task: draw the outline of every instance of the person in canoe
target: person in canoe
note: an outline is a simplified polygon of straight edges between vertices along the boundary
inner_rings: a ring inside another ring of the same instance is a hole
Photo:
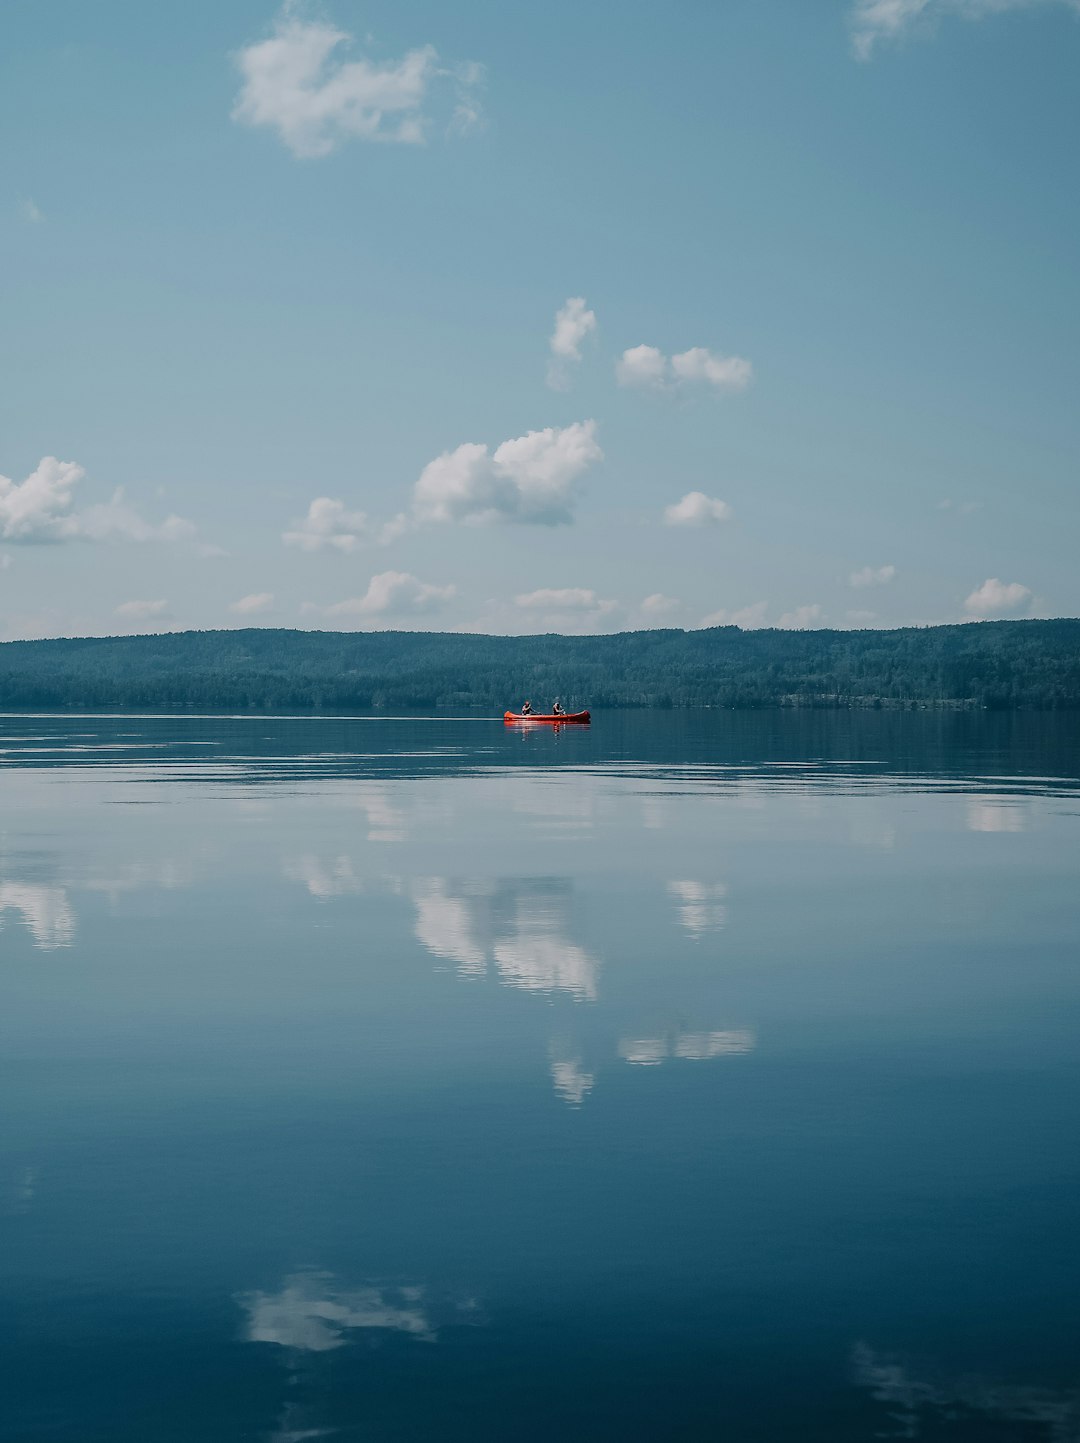
[[[556,716],[561,716],[565,715],[565,711],[559,699],[557,699],[553,702],[552,709],[552,714]]]
[[[530,700],[527,700],[523,703],[520,715],[524,716],[528,716],[532,714],[532,704]]]

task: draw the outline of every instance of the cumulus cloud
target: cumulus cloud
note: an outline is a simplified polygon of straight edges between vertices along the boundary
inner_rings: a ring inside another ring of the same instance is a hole
[[[639,610],[648,619],[658,619],[672,615],[680,609],[681,603],[678,599],[667,596],[658,592],[650,595],[641,602]]]
[[[73,462],[62,462],[54,457],[48,456],[43,458],[36,469],[20,484],[0,475],[0,535],[11,541],[34,541],[63,540],[75,534],[77,529],[72,511],[74,487],[85,477],[85,469]]]
[[[410,51],[400,59],[380,63],[367,58],[343,59],[353,37],[325,20],[299,18],[293,6],[287,4],[276,20],[270,36],[241,50],[235,58],[243,80],[232,114],[234,120],[253,127],[265,126],[274,129],[297,158],[324,157],[347,139],[422,145],[432,124],[424,108],[435,86],[449,84],[457,100],[448,123],[451,133],[464,134],[480,125],[481,113],[476,93],[483,71],[475,62],[447,69],[430,44]]]
[[[584,633],[605,624],[610,627],[613,616],[619,611],[619,602],[600,598],[594,590],[582,588],[542,588],[531,592],[518,595],[515,599],[516,606],[530,613],[530,623],[550,631]]]
[[[848,610],[845,614],[847,620],[857,626],[865,626],[877,619],[877,613],[870,610],[857,609],[855,610]]]
[[[125,619],[138,620],[160,617],[167,613],[168,603],[164,598],[156,600],[130,600],[120,604],[115,609],[115,614]]]
[[[124,540],[138,542],[188,540],[196,534],[193,524],[173,514],[157,525],[147,522],[125,502],[122,489],[117,489],[108,503],[93,505],[80,512],[74,509],[74,490],[85,477],[85,469],[76,463],[46,456],[22,483],[0,475],[0,539],[19,544],[57,543],[73,540],[97,541]]]
[[[322,608],[306,605],[304,611],[309,612],[317,611],[328,617],[382,617],[392,615],[410,615],[436,612],[457,593],[454,585],[440,586],[422,582],[410,573],[388,571],[372,577],[365,594],[361,597],[347,599]]]
[[[720,390],[742,390],[749,384],[753,374],[752,363],[740,357],[716,355],[704,347],[696,347],[668,358],[657,348],[647,345],[640,345],[624,351],[616,364],[616,379],[621,386],[666,389],[677,385],[701,382]]]
[[[486,444],[466,443],[428,463],[415,486],[412,504],[413,519],[418,523],[487,522],[496,520],[530,524],[556,525],[570,523],[576,498],[575,483],[588,466],[603,456],[595,437],[596,422],[589,420],[562,427],[550,427],[502,442],[491,454]]]
[[[981,618],[1004,615],[1014,612],[1032,600],[1032,590],[1018,582],[1004,583],[997,578],[988,578],[965,599],[964,610],[971,616]]]
[[[703,617],[699,625],[703,628],[734,625],[744,629],[759,629],[765,625],[765,615],[769,604],[765,600],[744,607],[731,610],[721,609]]]
[[[549,341],[549,346],[552,358],[548,371],[548,384],[554,389],[564,389],[568,383],[569,366],[581,361],[581,347],[586,337],[596,329],[596,314],[588,308],[584,297],[569,297],[556,314],[554,329]]]
[[[1062,6],[1080,16],[1080,0],[855,0],[851,15],[852,46],[857,59],[869,60],[878,42],[895,40],[917,29],[931,30],[939,19],[950,15],[972,20],[1013,10],[1025,10],[1048,5]]]
[[[896,577],[896,567],[890,564],[874,568],[868,565],[849,574],[849,585],[857,589],[886,584]]]
[[[32,224],[38,224],[44,221],[44,214],[32,198],[27,197],[23,201],[21,207],[23,218],[28,222]]]
[[[75,518],[79,528],[78,533],[83,539],[97,541],[116,540],[138,542],[162,541],[177,542],[193,539],[197,531],[193,523],[175,515],[168,516],[163,522],[156,524],[145,521],[135,510],[125,503],[123,489],[118,487],[109,503],[88,507]]]
[[[306,516],[291,523],[290,529],[281,534],[285,544],[310,552],[331,548],[347,553],[354,551],[367,538],[369,531],[367,516],[363,511],[349,512],[341,500],[325,497],[319,497],[311,502]]]
[[[683,381],[703,381],[719,389],[744,389],[752,378],[751,362],[739,357],[714,356],[707,348],[697,347],[671,357],[671,368],[676,378]]]
[[[717,524],[730,520],[733,513],[728,503],[716,498],[711,498],[699,491],[690,491],[678,502],[666,507],[664,513],[664,523],[669,526],[701,527]]]
[[[808,604],[797,607],[792,610],[781,615],[777,622],[777,626],[782,629],[806,629],[811,628],[823,618],[823,608],[818,604]]]
[[[596,592],[590,589],[574,588],[552,589],[542,588],[526,594],[519,594],[515,599],[515,604],[521,608],[531,609],[590,610],[600,606],[610,608],[616,603],[599,601]]]
[[[242,597],[230,605],[230,611],[242,615],[253,615],[267,611],[273,605],[274,597],[272,593],[256,593]]]
[[[616,364],[616,376],[619,384],[625,386],[649,386],[662,387],[665,381],[667,369],[667,361],[662,352],[654,347],[642,344],[624,351]]]

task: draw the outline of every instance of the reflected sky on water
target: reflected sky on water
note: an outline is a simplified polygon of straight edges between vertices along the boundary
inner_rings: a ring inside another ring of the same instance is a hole
[[[609,1438],[1077,1440],[1080,1038],[1080,727],[1069,717],[876,714],[618,714],[581,731],[514,733],[485,718],[270,718],[8,717],[0,719],[1,1263],[6,1301],[0,1339],[12,1366],[0,1439],[116,1440]]]

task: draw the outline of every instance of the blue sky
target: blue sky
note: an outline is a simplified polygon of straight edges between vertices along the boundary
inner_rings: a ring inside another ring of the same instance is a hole
[[[1079,468],[1080,5],[1070,0],[629,0],[537,5],[327,2],[283,9],[250,0],[177,8],[124,0],[17,0],[5,8],[0,66],[0,214],[5,354],[0,433],[0,637],[245,625],[589,631],[734,620],[746,625],[877,626],[995,616],[1080,615]]]

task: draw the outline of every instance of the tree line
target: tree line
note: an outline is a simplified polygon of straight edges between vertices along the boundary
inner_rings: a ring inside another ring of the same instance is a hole
[[[675,708],[850,707],[1080,708],[1080,619],[987,622],[890,630],[836,631],[743,630],[733,626],[690,631],[668,629],[588,636],[490,636],[452,633],[299,631],[261,628],[102,638],[72,638],[0,643],[0,707],[142,708],[167,710],[340,711],[376,709],[483,708],[499,712],[529,697],[542,708],[558,695],[568,708],[643,707]]]

